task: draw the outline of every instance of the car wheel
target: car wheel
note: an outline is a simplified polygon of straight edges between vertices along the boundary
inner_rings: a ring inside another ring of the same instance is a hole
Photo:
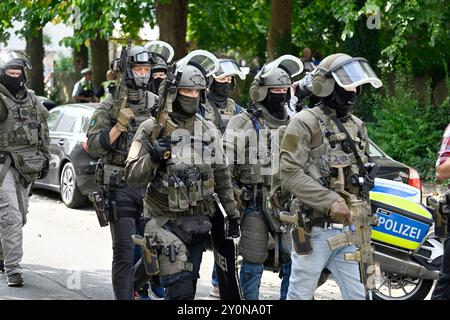
[[[77,185],[77,182],[75,170],[72,164],[69,162],[64,165],[61,173],[60,180],[60,192],[62,200],[68,208],[79,208],[83,206],[87,203],[87,199],[80,191]]]

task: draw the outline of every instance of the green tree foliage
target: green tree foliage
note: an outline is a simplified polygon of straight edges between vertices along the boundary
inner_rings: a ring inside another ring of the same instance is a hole
[[[236,57],[250,59],[253,57],[258,56],[264,60],[266,56],[266,42],[268,31],[268,25],[270,9],[270,0],[256,0],[252,1],[240,0],[225,0],[221,1],[205,0],[191,0],[189,4],[188,29],[188,40],[192,42],[197,47],[216,52],[232,54]]]
[[[430,80],[424,89],[426,94],[422,97],[418,97],[417,93],[412,88],[413,79],[411,67],[407,67],[401,72],[396,72],[396,80],[393,89],[385,88],[384,94],[374,90],[370,91],[371,120],[368,124],[369,136],[387,153],[393,158],[417,169],[424,180],[429,181],[435,181],[434,167],[442,135],[450,120],[450,97],[446,99],[439,107],[432,103],[431,97]]]
[[[145,22],[149,22],[151,26],[155,26],[155,15],[153,1],[131,0],[70,0],[68,1],[60,1],[53,9],[54,23],[56,24],[63,21],[73,26],[75,31],[73,36],[64,38],[62,42],[67,46],[79,48],[80,45],[98,37],[101,39],[107,39],[112,36],[115,22],[120,23],[125,38],[137,39],[139,30]]]

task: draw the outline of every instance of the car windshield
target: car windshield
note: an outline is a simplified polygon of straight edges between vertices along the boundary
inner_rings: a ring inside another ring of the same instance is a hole
[[[369,150],[368,152],[370,157],[375,157],[382,158],[387,156],[381,151],[381,150],[373,141],[369,140]]]

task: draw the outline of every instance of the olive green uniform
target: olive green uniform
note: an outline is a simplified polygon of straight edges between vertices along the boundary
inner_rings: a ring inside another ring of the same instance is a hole
[[[188,254],[193,247],[203,243],[204,239],[196,242],[183,238],[190,232],[174,233],[172,228],[165,227],[176,225],[184,219],[192,219],[196,229],[209,223],[209,217],[220,213],[212,195],[216,192],[230,220],[239,217],[231,183],[231,175],[227,166],[218,131],[213,124],[197,114],[191,117],[172,117],[178,128],[171,134],[172,140],[172,156],[167,165],[161,166],[153,162],[150,155],[152,148],[149,138],[152,133],[154,121],[150,119],[141,124],[133,141],[127,161],[126,172],[126,179],[130,185],[147,186],[147,190],[144,202],[144,216],[151,219],[146,225],[145,234],[152,235],[152,244],[157,246],[161,283],[166,289],[166,295],[172,299],[191,299],[195,293],[195,288],[200,264],[192,261]],[[194,292],[184,286],[186,277],[192,277]],[[206,154],[211,154],[216,158],[210,163],[202,157]],[[170,259],[170,244],[174,245],[175,261]],[[207,236],[208,228],[200,232],[197,236]]]
[[[312,253],[305,255],[299,255],[295,251],[291,251],[292,268],[287,299],[312,299],[323,267],[330,269],[341,290],[344,299],[365,299],[364,285],[360,281],[357,263],[344,261],[344,254],[357,251],[355,246],[347,246],[333,251],[328,247],[327,239],[342,232],[342,226],[332,223],[329,212],[333,202],[341,197],[338,193],[330,189],[330,185],[334,185],[337,178],[337,167],[344,167],[345,190],[353,194],[358,194],[361,187],[358,178],[359,171],[354,153],[345,144],[345,137],[330,117],[337,115],[334,110],[321,105],[313,108],[303,110],[294,116],[287,127],[282,141],[280,163],[282,193],[293,194],[298,201],[308,209],[308,216],[312,220],[311,239]],[[358,153],[363,163],[367,163],[366,149],[368,144],[368,140],[366,128],[363,121],[352,115],[341,121],[354,142]]]
[[[46,162],[50,159],[49,148],[49,133],[47,124],[48,112],[45,108],[37,99],[33,92],[24,90],[19,95],[22,99],[15,99],[4,86],[0,83],[0,219],[0,229],[1,245],[0,260],[4,260],[6,276],[22,272],[20,262],[23,256],[22,243],[22,227],[26,222],[26,215],[28,211],[28,196],[31,185],[38,177]]]

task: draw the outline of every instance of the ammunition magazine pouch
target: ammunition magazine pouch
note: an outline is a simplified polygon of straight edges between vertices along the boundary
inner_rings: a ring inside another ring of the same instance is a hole
[[[208,216],[203,215],[201,216],[185,216],[177,218],[169,223],[170,230],[184,243],[187,245],[192,245],[200,242],[206,240],[207,235],[211,229],[212,225]]]

